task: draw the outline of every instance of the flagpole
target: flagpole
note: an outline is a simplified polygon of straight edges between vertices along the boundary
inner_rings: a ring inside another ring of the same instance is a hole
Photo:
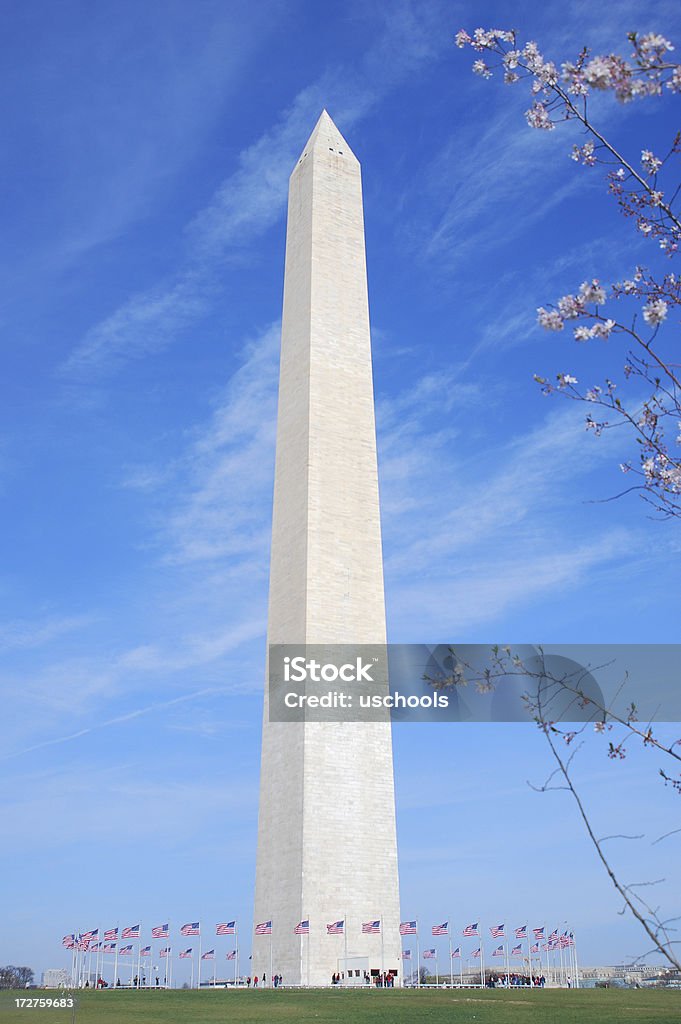
[[[461,946],[459,946],[459,950],[460,972],[460,984],[463,988],[463,959],[461,950]]]
[[[529,920],[528,919],[526,926],[526,931],[528,947],[528,960],[530,971],[530,986],[532,990],[534,988],[533,979],[532,954],[531,953]]]
[[[344,987],[347,983],[348,977],[348,971],[347,962],[348,958],[347,953],[347,938],[348,926],[347,911],[344,914],[343,928],[344,938],[344,954],[345,960],[343,976]]]
[[[541,965],[541,957],[542,947],[548,946],[547,939],[546,930],[546,926],[545,924],[543,929],[544,937],[540,945],[540,967]],[[549,969],[548,952],[548,948],[543,950],[545,953],[545,960],[547,980],[548,982],[550,975]]]
[[[448,925],[448,937],[449,953],[450,975],[450,987],[453,988],[453,971],[452,952],[451,929]]]
[[[483,938],[484,930],[481,925],[480,930],[480,956],[481,978],[481,988],[484,988],[484,953]]]
[[[574,955],[575,971],[575,985],[578,989],[581,987],[578,963],[577,947],[576,940],[575,936],[573,931],[572,935]]]
[[[417,988],[420,988],[420,959],[419,936],[419,929],[418,918],[416,924],[416,938],[417,980]]]
[[[235,945],[236,949],[235,962],[235,977],[234,979],[236,987],[236,983],[239,971],[239,952],[238,929],[238,922],[235,921]]]
[[[381,914],[379,921],[380,926],[381,944],[381,972],[383,977],[385,972],[384,951],[383,923],[383,919]]]
[[[307,985],[308,989],[310,986],[310,946],[311,930],[310,932],[311,924],[310,919],[306,917],[305,920],[309,921],[308,922],[308,927],[306,947],[306,956],[307,964],[306,962]]]

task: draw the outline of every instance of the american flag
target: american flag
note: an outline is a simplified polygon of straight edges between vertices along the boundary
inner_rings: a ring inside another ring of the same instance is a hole
[[[493,938],[504,938],[504,924],[500,924],[495,926],[490,927],[490,933]]]
[[[444,923],[440,925],[436,925],[432,927],[432,935],[437,936],[448,935],[448,922],[444,922]]]
[[[335,922],[331,924],[327,924],[327,935],[343,934],[344,925],[344,921],[340,920]]]
[[[309,919],[299,921],[299,924],[295,926],[294,930],[294,934],[301,935],[305,934],[309,934],[310,930]]]
[[[540,946],[538,942],[535,942],[530,948],[530,954],[539,954],[540,950]]]
[[[515,937],[518,939],[523,939],[527,937],[527,925],[525,925],[515,929]]]
[[[104,944],[103,949],[103,953],[114,953],[116,949],[116,943],[114,942],[112,943]]]
[[[504,948],[503,944],[501,944],[493,951],[492,956],[503,956],[504,954]]]
[[[407,950],[403,950],[402,955],[402,959],[411,959],[411,952],[408,948]]]
[[[226,960],[235,960],[237,951],[236,950],[232,950],[226,954]]]
[[[272,921],[270,920],[256,925],[255,932],[255,936],[268,935],[272,934]]]
[[[95,939],[98,935],[98,929],[94,929],[94,930],[83,933],[81,933],[80,938],[82,940],[90,940]]]
[[[362,923],[362,934],[380,934],[380,919]]]
[[[150,956],[151,954],[151,945],[141,948],[140,951],[140,956]]]
[[[62,944],[65,948],[75,948],[76,944],[75,934],[71,934],[63,937]]]
[[[95,952],[100,950],[101,945],[100,941],[95,943],[90,943],[89,946],[89,951],[95,951]]]
[[[166,947],[168,948],[161,949],[158,955],[162,958],[166,958],[170,955],[171,951],[171,947]]]
[[[451,955],[452,959],[461,957],[461,949],[462,948],[458,947],[452,951]]]
[[[179,958],[191,958],[192,954],[192,948],[189,948],[179,953]]]
[[[225,935],[230,935],[235,934],[236,921],[231,921],[224,923],[220,923],[216,925],[216,935],[220,936]]]
[[[90,943],[88,939],[82,939],[78,941],[76,948],[80,951],[86,951],[89,949]]]
[[[548,940],[551,941],[558,939],[559,934],[558,929],[554,929],[554,931],[548,936]]]
[[[436,958],[436,949],[428,949],[423,952],[423,959]]]
[[[118,927],[106,930],[105,929],[103,936],[104,940],[109,941],[113,941],[117,940],[118,936]]]
[[[401,922],[399,929],[400,935],[417,935],[417,921],[409,921],[407,922]]]
[[[164,925],[153,927],[151,931],[152,938],[168,938],[169,930],[169,924],[164,924]]]
[[[511,949],[510,956],[522,956],[522,947],[520,943]]]
[[[129,927],[123,929],[121,936],[122,939],[139,939],[140,935],[140,926],[139,924]]]
[[[194,936],[200,936],[200,925],[197,921],[196,923],[188,923],[183,926],[180,930],[180,934],[185,937]]]
[[[474,958],[479,958],[481,955],[481,948],[479,947],[471,953],[471,957]]]
[[[215,950],[213,949],[202,954],[201,959],[204,960],[215,960]]]
[[[119,955],[121,956],[132,955],[132,951],[133,947],[132,945],[128,945],[119,949]]]
[[[543,939],[545,931],[545,926],[540,928],[533,928],[533,932],[535,939],[539,940]]]
[[[464,937],[477,937],[479,933],[478,932],[478,923],[473,923],[464,928],[463,933],[462,933]]]

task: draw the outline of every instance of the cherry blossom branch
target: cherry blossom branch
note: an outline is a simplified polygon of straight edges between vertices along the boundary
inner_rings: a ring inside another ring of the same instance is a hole
[[[492,692],[503,679],[522,677],[540,683],[535,694],[525,696],[525,701],[546,739],[557,767],[550,774],[542,785],[531,787],[540,792],[557,789],[566,790],[572,795],[589,838],[614,887],[629,910],[642,927],[658,951],[677,969],[681,969],[668,928],[670,921],[660,919],[657,911],[650,906],[636,890],[658,882],[626,883],[621,881],[604,851],[604,844],[614,838],[641,838],[632,836],[597,836],[582,798],[573,779],[571,765],[581,745],[574,742],[577,736],[582,735],[589,723],[568,732],[557,727],[553,718],[555,695],[566,691],[574,697],[582,710],[587,707],[593,708],[603,718],[593,723],[597,732],[604,733],[616,722],[627,729],[628,735],[617,744],[609,743],[608,757],[622,759],[628,738],[637,737],[645,747],[652,747],[681,762],[680,741],[666,745],[653,735],[651,726],[642,727],[637,724],[635,705],[631,705],[626,717],[619,714],[592,694],[586,695],[582,682],[589,669],[582,668],[576,672],[555,676],[547,662],[543,649],[539,647],[539,666],[534,669],[508,647],[491,647],[490,664],[481,670],[459,659],[454,648],[450,648],[454,669],[448,677],[430,681],[440,689],[450,686],[465,686],[472,682],[480,692]],[[677,780],[660,771],[661,776],[681,793],[681,777]],[[566,758],[556,742],[559,736],[571,750]],[[553,782],[557,775],[563,779],[562,786]],[[657,841],[672,834],[668,832]],[[624,686],[623,682],[614,700]]]
[[[461,29],[455,39],[459,48],[469,46],[479,54],[472,71],[488,79],[495,73],[488,57],[494,58],[503,70],[506,84],[531,79],[533,103],[525,115],[530,127],[550,131],[561,121],[577,120],[589,140],[572,148],[572,158],[585,165],[617,166],[607,174],[608,187],[625,215],[635,217],[639,232],[656,240],[667,257],[675,256],[681,249],[681,220],[672,207],[681,192],[681,182],[664,194],[659,183],[660,174],[668,169],[670,160],[681,153],[681,132],[677,132],[664,157],[658,157],[648,147],[641,150],[641,170],[592,120],[588,102],[595,92],[612,91],[623,104],[641,97],[661,97],[664,88],[674,94],[681,94],[681,65],[668,60],[673,46],[662,34],[627,35],[633,51],[629,59],[613,54],[592,56],[584,47],[575,61],[557,66],[543,56],[535,42],[527,42],[520,48],[515,32],[478,29],[471,35]],[[606,379],[605,388],[595,386],[584,392],[576,387],[577,379],[570,373],[557,373],[553,384],[545,376],[534,375],[546,394],[560,392],[574,400],[592,402],[616,414],[619,423],[598,422],[588,413],[585,426],[597,435],[614,425],[629,426],[639,446],[640,469],[634,470],[630,462],[619,464],[623,472],[635,472],[642,480],[641,488],[626,488],[621,495],[635,490],[665,518],[681,516],[681,455],[672,454],[664,433],[671,417],[681,421],[681,377],[676,364],[660,350],[660,330],[671,310],[681,307],[681,278],[669,273],[657,279],[638,266],[632,279],[613,284],[609,296],[596,278],[582,283],[579,291],[537,310],[539,323],[547,330],[562,331],[569,320],[575,320],[574,336],[577,341],[604,340],[621,333],[646,355],[639,359],[628,353],[623,376],[644,379],[652,391],[640,408],[629,409],[614,380]],[[642,317],[651,334],[643,336],[635,313],[629,327],[618,317],[604,316],[601,311],[607,300],[643,300]],[[675,442],[681,446],[681,432]]]

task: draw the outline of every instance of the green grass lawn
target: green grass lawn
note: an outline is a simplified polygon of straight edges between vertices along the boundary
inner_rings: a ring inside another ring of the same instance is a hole
[[[446,1024],[601,1024],[681,1024],[681,991],[621,990],[595,990],[493,991],[399,990],[341,991],[325,990],[297,991],[287,989],[254,991],[90,991],[78,994],[75,1024],[258,1024],[273,1022],[316,1022],[320,1024]],[[1,993],[0,1024],[49,1024],[71,1024],[71,1011],[45,1009],[17,1010],[12,1003],[14,996],[47,996],[48,992]]]

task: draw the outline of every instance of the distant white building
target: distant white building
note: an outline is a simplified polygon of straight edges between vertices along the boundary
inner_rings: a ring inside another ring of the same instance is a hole
[[[70,976],[68,971],[64,969],[47,969],[42,976],[42,986],[45,988],[57,988],[68,987],[70,983]]]
[[[647,980],[663,975],[666,968],[660,965],[634,964],[620,964],[614,965],[587,967],[580,966],[580,974],[583,980],[594,980],[609,981],[615,979],[632,982]]]

